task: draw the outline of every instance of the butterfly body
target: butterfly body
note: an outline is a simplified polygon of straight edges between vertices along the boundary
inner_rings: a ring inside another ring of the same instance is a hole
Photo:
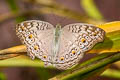
[[[59,54],[59,47],[60,41],[61,29],[61,25],[57,24],[54,32],[53,44],[52,55],[52,60],[53,58],[52,62],[54,65],[55,61],[54,63],[55,59],[54,59],[56,56],[58,52]]]
[[[59,69],[67,69],[71,67],[76,64],[78,64],[81,59],[83,58],[84,53],[92,48],[96,43],[101,42],[104,40],[105,33],[104,30],[101,29],[90,24],[77,23],[66,25],[65,27],[61,28],[61,25],[57,24],[55,29],[50,23],[42,21],[36,20],[31,20],[29,21],[25,21],[21,23],[16,26],[16,32],[18,36],[21,40],[23,44],[25,44],[27,48],[27,52],[29,56],[33,59],[36,57],[40,59],[45,62],[46,65],[52,65]]]

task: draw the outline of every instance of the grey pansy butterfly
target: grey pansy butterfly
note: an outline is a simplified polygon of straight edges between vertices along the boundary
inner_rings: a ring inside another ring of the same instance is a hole
[[[35,56],[45,62],[46,65],[52,65],[59,69],[67,69],[73,66],[74,65],[79,63],[80,59],[82,59],[85,52],[91,49],[96,43],[101,42],[104,40],[105,33],[104,30],[101,29],[90,24],[77,23],[66,25],[65,27],[61,28],[61,25],[56,25],[56,28],[52,27],[54,26],[50,24],[50,23],[42,21],[36,20],[28,20],[30,21],[25,21],[21,23],[16,26],[16,32],[18,36],[21,40],[23,44],[25,44],[27,48],[27,52],[29,56],[33,59],[35,58]]]

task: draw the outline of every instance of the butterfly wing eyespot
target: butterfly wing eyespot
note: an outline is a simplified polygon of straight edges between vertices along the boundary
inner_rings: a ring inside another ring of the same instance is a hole
[[[74,50],[72,50],[72,54],[74,54],[75,56],[76,52],[75,50]]]
[[[63,61],[64,59],[64,57],[60,57],[60,60]]]
[[[86,41],[85,37],[84,39],[83,37],[81,40],[82,43],[85,43]]]
[[[34,37],[33,36],[31,33],[28,38],[30,39]]]
[[[48,56],[44,55],[43,58],[46,59],[47,57]]]
[[[34,47],[34,50],[38,50],[39,48],[36,44]]]

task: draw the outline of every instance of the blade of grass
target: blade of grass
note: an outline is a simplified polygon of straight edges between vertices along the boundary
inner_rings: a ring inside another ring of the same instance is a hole
[[[40,80],[47,80],[53,75],[49,73],[48,69],[44,68],[40,69],[42,68],[36,68],[36,70],[39,76]]]
[[[120,21],[115,21],[111,22],[108,22],[103,24],[95,25],[101,28],[107,32],[107,33],[116,31],[120,30]]]
[[[5,74],[2,72],[0,72],[0,80],[7,80]]]
[[[82,6],[89,16],[97,20],[103,20],[103,17],[99,10],[97,8],[94,2],[94,0],[81,0],[81,4]]]
[[[108,66],[103,67],[90,72],[86,74],[83,74],[85,75],[77,78],[75,79],[79,80],[93,80],[97,77],[108,68],[109,68],[109,64]]]
[[[108,69],[102,73],[101,76],[110,77],[108,78],[113,78],[120,79],[120,70],[110,69]]]
[[[99,69],[103,67],[107,66],[107,65],[119,60],[120,60],[120,53],[119,52],[117,53],[108,53],[110,54],[106,53],[108,56],[108,57],[102,59],[97,61],[96,60],[90,64],[86,65],[81,67],[82,66],[78,67],[80,66],[76,67],[74,67],[74,68],[64,72],[63,73],[52,78],[49,80],[72,80],[76,78],[80,78],[78,79],[81,80],[87,77],[85,76],[93,71],[96,71],[94,70]],[[97,56],[99,57],[102,55]]]
[[[35,67],[39,67],[43,68],[44,66],[43,62],[42,62],[39,60],[34,60],[34,61],[29,58],[30,57],[22,56],[23,55],[16,57],[4,60],[0,60],[0,66],[3,67],[9,67],[7,66],[12,67],[14,66],[19,67],[29,67],[27,66]]]
[[[14,14],[18,14],[19,10],[19,9],[16,3],[16,0],[6,0],[6,3],[7,1],[9,8],[10,6],[11,12],[13,12]],[[25,20],[26,19],[22,16],[20,16],[16,18],[16,22],[20,22]]]

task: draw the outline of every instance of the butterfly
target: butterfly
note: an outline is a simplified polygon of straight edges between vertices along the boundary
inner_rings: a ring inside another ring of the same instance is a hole
[[[91,24],[81,23],[77,23],[69,24],[61,28],[61,25],[59,24],[56,25],[56,28],[51,24],[47,22],[38,20],[29,20],[20,23],[16,25],[16,33],[17,35],[25,46],[27,47],[27,52],[29,56],[33,59],[36,57],[43,61],[44,62],[46,66],[52,65],[58,69],[63,69],[63,70],[71,68],[74,65],[78,64],[79,62],[83,57],[85,52],[89,51],[96,43],[101,42],[103,41],[105,36],[105,32],[104,30],[97,27]]]

